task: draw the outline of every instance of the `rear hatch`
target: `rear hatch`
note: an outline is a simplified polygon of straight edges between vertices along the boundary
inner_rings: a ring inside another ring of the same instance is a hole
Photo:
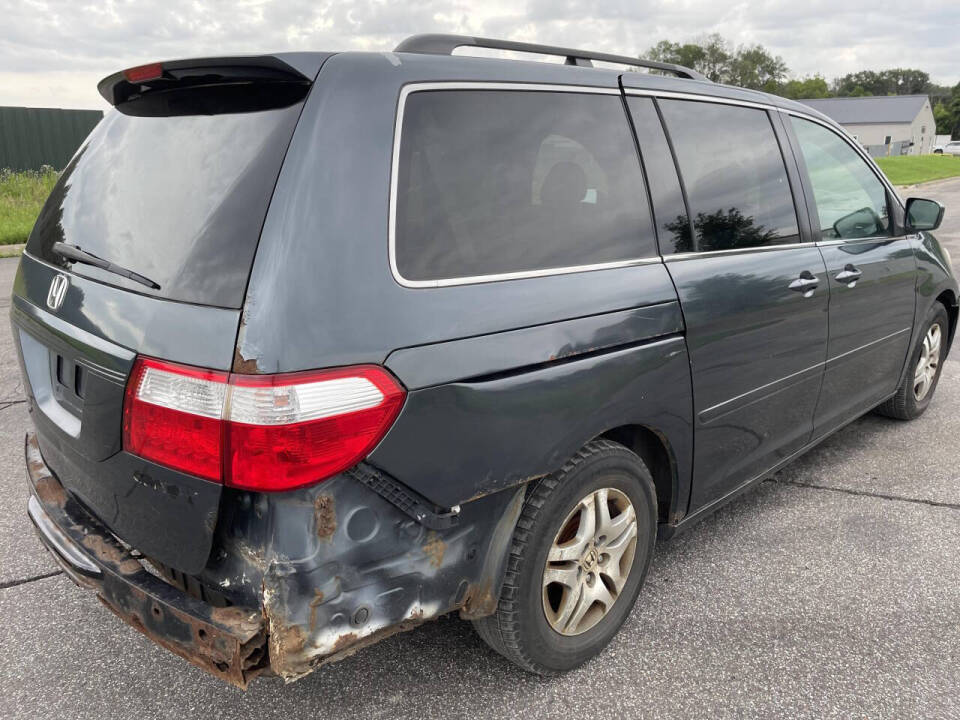
[[[288,56],[182,61],[140,67],[105,79],[98,89],[117,109],[108,113],[67,166],[42,211],[27,244],[15,282],[11,315],[42,456],[64,486],[123,540],[152,558],[191,574],[206,565],[218,513],[221,485],[148,462],[122,450],[124,388],[137,354],[220,370],[230,370],[246,286],[273,189],[305,98],[324,56]]]

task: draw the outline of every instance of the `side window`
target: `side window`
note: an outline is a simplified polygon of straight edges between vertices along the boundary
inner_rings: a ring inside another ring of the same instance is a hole
[[[402,121],[395,202],[394,257],[400,276],[411,281],[455,280],[635,260],[656,255],[647,199],[635,146],[620,97],[608,95],[555,92],[467,89],[418,91],[407,96]]]
[[[660,104],[677,159],[693,217],[693,242],[696,252],[746,248],[799,242],[797,217],[782,153],[766,111],[737,106],[695,101],[663,100]]]
[[[649,184],[661,253],[666,254],[689,252],[694,249],[686,209],[673,158],[656,108],[651,98],[629,97],[627,101],[635,128]]]
[[[886,189],[859,154],[835,133],[816,123],[791,116],[792,125],[797,136],[813,190],[823,239],[841,239],[883,236],[889,234],[890,223],[888,213]]]

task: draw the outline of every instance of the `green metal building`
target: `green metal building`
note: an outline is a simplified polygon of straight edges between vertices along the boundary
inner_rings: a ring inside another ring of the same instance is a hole
[[[0,168],[8,168],[12,170],[37,170],[46,164],[57,170],[62,170],[90,132],[103,116],[100,110],[79,110],[14,107],[0,107]]]

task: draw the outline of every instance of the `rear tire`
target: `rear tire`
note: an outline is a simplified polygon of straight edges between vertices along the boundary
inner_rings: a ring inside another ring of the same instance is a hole
[[[920,416],[929,405],[937,386],[945,358],[950,329],[949,319],[945,308],[940,302],[935,302],[928,312],[916,345],[912,352],[900,386],[895,395],[876,408],[877,413],[893,418],[903,420],[911,420]]]
[[[497,611],[491,616],[472,621],[478,634],[490,647],[525,670],[545,676],[571,670],[598,654],[619,630],[633,608],[652,558],[657,526],[656,494],[652,476],[640,458],[623,446],[608,440],[595,440],[587,444],[557,472],[531,484],[516,527]]]
[[[943,150],[942,150],[936,149],[938,150],[934,150],[933,153],[936,154],[942,155],[943,154]]]

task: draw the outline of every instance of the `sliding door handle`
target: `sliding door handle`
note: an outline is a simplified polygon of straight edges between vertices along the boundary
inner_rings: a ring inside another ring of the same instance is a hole
[[[836,281],[847,284],[851,288],[855,287],[856,283],[862,276],[862,272],[852,264],[847,264],[843,270],[834,277]]]
[[[788,287],[792,290],[802,293],[803,297],[807,298],[812,296],[820,281],[809,271],[804,270],[797,279],[793,280]]]

